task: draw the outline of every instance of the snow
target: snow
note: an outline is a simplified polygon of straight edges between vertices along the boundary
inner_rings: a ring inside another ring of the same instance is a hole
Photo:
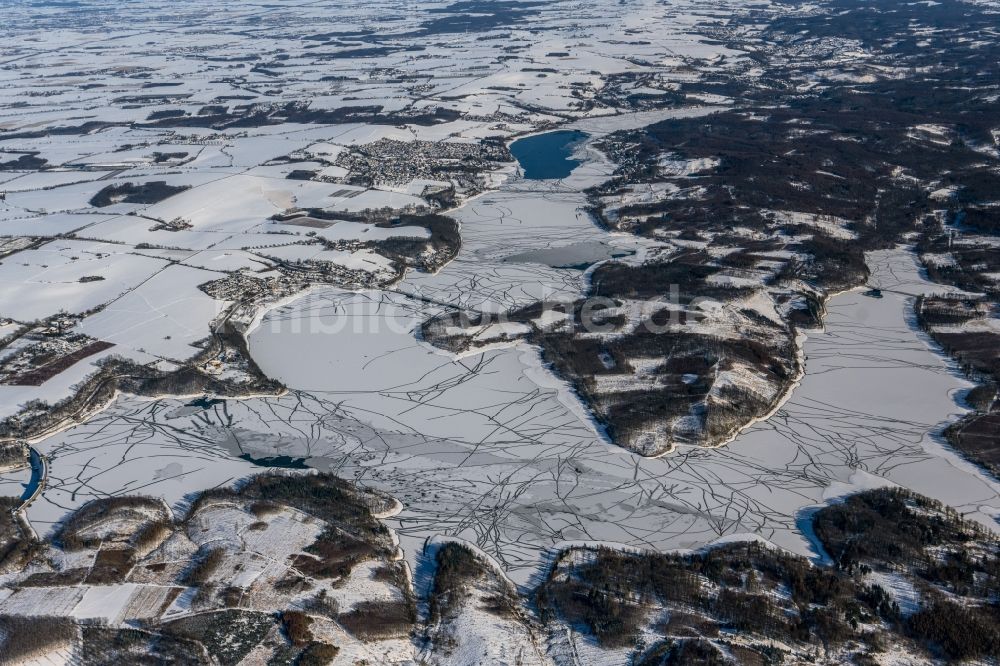
[[[948,186],[950,187],[940,188],[931,192],[930,197],[937,201],[947,201],[953,197],[957,192],[958,188],[954,186]]]
[[[464,594],[450,600],[456,607],[429,629],[429,641],[420,656],[423,661],[434,666],[460,666],[476,663],[487,663],[499,666],[520,664],[527,666],[553,663],[544,646],[544,636],[538,626],[532,626],[532,618],[524,609],[516,608],[513,614],[489,612],[491,601],[509,595],[515,591],[512,583],[505,577],[500,565],[470,544],[461,544],[473,551],[483,562],[484,573],[465,584]],[[447,541],[443,539],[436,539],[430,545],[428,556],[433,556],[434,549]]]
[[[901,574],[894,573],[872,572],[867,577],[869,583],[882,587],[899,606],[901,614],[905,617],[918,611],[922,604],[923,596],[913,585],[911,581]]]
[[[486,327],[480,332],[476,336],[478,340],[492,340],[528,334],[531,330],[527,324],[511,322],[500,323],[492,324]]]
[[[306,261],[331,263],[352,270],[374,273],[391,273],[394,269],[391,261],[385,257],[367,249],[354,251],[346,250],[327,250],[321,245],[290,245],[266,250],[260,253],[266,257],[273,258],[289,262]]]
[[[97,371],[96,363],[116,353],[116,348],[112,347],[89,357],[77,363],[38,386],[14,386],[0,385],[0,419],[15,414],[29,400],[42,400],[50,404],[54,404],[73,395],[77,386],[89,376]]]
[[[285,510],[279,514],[268,516],[265,522],[267,526],[263,529],[245,530],[241,537],[246,548],[274,560],[282,560],[291,552],[302,551],[319,537],[322,531],[322,525],[310,516],[297,511]]]
[[[82,598],[72,611],[71,616],[80,620],[92,620],[97,619],[106,621],[111,624],[119,624],[122,620],[126,609],[130,601],[140,587],[132,582],[113,586],[95,586],[87,588]]]
[[[346,580],[337,581],[336,585],[328,591],[329,596],[337,601],[342,613],[350,612],[358,603],[373,602],[403,602],[403,596],[398,588],[388,583],[374,580],[376,570],[383,566],[381,562],[369,561],[361,563],[354,567]]]
[[[532,491],[524,496],[524,511],[543,511],[557,521],[562,512],[545,498],[561,496],[560,484],[532,474],[543,451],[546,459],[573,460],[567,473],[598,493],[573,505],[576,517],[587,515],[586,533],[593,540],[635,544],[634,537],[621,528],[631,524],[658,548],[691,547],[730,533],[764,533],[777,544],[808,555],[812,550],[794,526],[798,511],[822,501],[832,487],[844,492],[863,481],[855,473],[860,460],[872,475],[948,502],[987,524],[1000,506],[996,484],[937,442],[933,435],[939,424],[962,414],[953,397],[965,385],[906,322],[907,295],[938,288],[921,280],[913,255],[897,250],[872,254],[873,283],[893,292],[874,300],[853,291],[834,298],[825,330],[811,335],[805,344],[806,378],[774,419],[754,426],[722,450],[685,449],[683,467],[669,457],[644,461],[602,442],[563,391],[548,388],[561,383],[527,372],[522,350],[495,350],[460,361],[465,367],[428,355],[420,346],[408,347],[408,322],[420,322],[397,297],[371,302],[367,322],[358,296],[329,293],[302,304],[301,314],[323,322],[325,312],[346,315],[352,330],[335,334],[338,344],[331,347],[320,332],[292,334],[285,311],[281,327],[265,323],[251,339],[252,350],[263,366],[294,388],[335,398],[344,415],[399,434],[399,445],[376,447],[381,471],[376,484],[402,498],[407,508],[400,516],[404,546],[439,530],[444,515],[465,514],[461,506],[469,501],[465,489],[448,481],[457,461],[466,472],[462,486],[477,478],[475,496],[499,491],[488,467],[507,470],[505,483],[527,483]],[[523,558],[528,533],[541,547],[556,536],[536,525],[530,528],[513,513],[507,519],[514,541],[487,542],[499,558]],[[637,464],[643,476],[637,487],[671,485],[672,509],[641,504],[629,491]],[[698,493],[702,478],[713,478],[713,493],[697,501],[687,494]],[[431,475],[438,480],[433,498],[420,496]],[[557,532],[559,542],[581,533],[567,525]],[[544,434],[530,414],[547,414]],[[300,364],[285,349],[307,350]],[[330,440],[332,458],[347,451]],[[414,519],[430,510],[437,518]],[[362,455],[354,464],[367,469]],[[532,406],[525,412],[518,399]]]
[[[830,215],[819,215],[808,213],[792,211],[769,211],[774,217],[777,224],[797,226],[803,226],[815,229],[832,238],[843,240],[857,239],[857,234],[846,227],[852,223],[848,220]]]
[[[674,155],[670,154],[661,158],[658,165],[662,176],[669,177],[679,177],[692,175],[715,168],[719,163],[718,159],[712,158],[702,158],[689,160],[679,159]]]
[[[813,552],[797,521],[803,511],[841,493],[884,482],[905,486],[948,503],[987,525],[1000,513],[999,486],[956,455],[936,435],[943,424],[964,414],[954,397],[967,387],[906,320],[912,296],[938,287],[923,281],[907,249],[871,254],[872,284],[886,290],[881,301],[851,291],[830,301],[828,325],[805,341],[806,376],[780,411],[718,450],[682,448],[677,454],[648,460],[611,445],[570,388],[543,364],[537,350],[523,343],[456,358],[424,345],[413,336],[418,324],[446,304],[498,312],[539,300],[574,300],[588,287],[586,272],[503,260],[519,254],[595,241],[642,251],[645,242],[607,234],[590,223],[583,189],[607,179],[613,167],[592,145],[608,133],[673,118],[707,116],[733,100],[703,94],[704,105],[632,115],[604,107],[581,113],[574,90],[588,96],[603,80],[593,72],[657,73],[655,88],[690,80],[689,58],[746,66],[745,55],[689,33],[704,8],[650,3],[552,5],[544,22],[514,32],[509,42],[527,46],[502,63],[476,32],[431,41],[420,54],[397,53],[378,59],[317,61],[301,43],[314,24],[384,25],[383,4],[300,7],[266,35],[242,25],[264,7],[177,3],[171,49],[147,46],[145,7],[118,9],[135,22],[46,31],[19,20],[25,10],[12,7],[13,60],[0,76],[8,106],[0,127],[14,131],[99,120],[126,124],[86,134],[0,140],[3,150],[32,150],[65,170],[5,178],[6,201],[0,203],[0,234],[64,237],[4,259],[0,267],[0,313],[20,320],[105,306],[77,327],[139,362],[185,362],[224,307],[197,288],[232,271],[267,269],[266,256],[322,260],[369,272],[390,270],[387,262],[369,251],[352,252],[302,244],[306,229],[270,220],[291,208],[320,206],[329,212],[417,206],[419,180],[390,191],[284,177],[300,165],[320,167],[327,178],[345,175],[329,163],[346,149],[380,140],[461,140],[528,133],[556,121],[591,134],[584,165],[558,183],[521,182],[508,171],[488,176],[498,189],[466,202],[453,214],[463,225],[460,257],[434,275],[412,274],[391,292],[352,292],[322,287],[270,313],[249,340],[252,354],[266,372],[288,384],[291,395],[198,407],[180,399],[150,401],[121,396],[106,412],[37,445],[52,460],[46,490],[27,512],[41,533],[89,499],[127,492],[155,495],[178,507],[193,491],[225,484],[259,470],[239,455],[291,455],[394,494],[404,509],[391,519],[412,561],[426,539],[445,532],[473,542],[523,583],[555,544],[584,540],[658,549],[695,548],[731,536],[758,535],[805,555]],[[464,120],[432,126],[279,124],[225,129],[140,127],[154,110],[190,111],[230,94],[269,104],[308,99],[316,109],[376,103],[391,109],[440,107],[468,114]],[[61,592],[25,590],[0,601],[0,608],[39,608],[87,615],[120,616],[128,589],[119,587]],[[92,208],[89,198],[107,184],[155,180],[193,185],[191,189],[156,204]],[[130,68],[182,83],[176,92],[191,96],[175,103],[121,104],[114,99],[143,89]],[[339,221],[316,233],[331,242],[381,240],[403,234],[426,239],[426,229],[383,229]],[[29,398],[64,396],[93,366],[84,362],[34,391],[0,392],[6,414]],[[855,221],[775,210],[775,222],[849,241]],[[245,518],[227,517],[202,535],[222,542],[240,530],[267,557],[282,552],[277,531],[247,532]],[[280,51],[288,55],[286,74],[273,81],[225,57]],[[622,193],[620,205],[701,193],[666,184]],[[714,164],[663,156],[663,175],[688,179]],[[756,286],[770,269],[719,275],[718,284]],[[293,546],[311,537],[311,526],[292,518],[279,526]],[[158,165],[150,158],[160,150],[189,152],[190,160]],[[474,614],[460,636],[490,635],[486,618]],[[775,320],[771,299],[755,293],[745,305]],[[947,141],[948,127],[914,127],[921,140]],[[487,340],[525,332],[523,326],[493,325],[483,333]],[[853,62],[863,55],[858,44],[841,44],[836,59]],[[177,232],[149,228],[180,218],[192,227]],[[416,3],[403,18],[417,25],[427,8]],[[386,647],[394,660],[413,648],[402,641]],[[187,611],[193,591],[175,600],[174,611]],[[46,73],[47,98],[30,94]],[[354,645],[342,654],[380,659]],[[202,19],[226,12],[225,29]],[[78,283],[98,268],[105,281]],[[719,379],[747,383],[755,378],[731,374]],[[103,38],[100,49],[89,48],[95,29]],[[635,388],[639,378],[608,379]],[[470,650],[499,648],[472,640]],[[347,79],[321,81],[331,71]]]
[[[192,488],[208,488],[227,484],[260,470],[250,463],[231,456],[224,450],[209,443],[160,436],[170,433],[156,426],[146,434],[131,440],[133,433],[125,434],[132,426],[108,423],[108,428],[84,442],[66,441],[65,436],[70,430],[51,437],[34,446],[51,460],[45,492],[27,509],[28,519],[40,534],[45,534],[70,511],[93,499],[114,494],[140,494],[163,498],[172,507],[176,507],[189,496]],[[142,401],[149,421],[172,423],[171,413],[156,402]],[[97,415],[89,425],[100,424],[104,415]]]
[[[72,587],[67,586],[54,588],[38,587],[22,587],[0,602],[0,613],[12,615],[21,615],[38,617],[51,616],[65,616],[70,614],[86,593],[86,588]]]
[[[372,241],[380,241],[395,238],[429,239],[432,235],[428,229],[421,227],[406,226],[387,228],[347,221],[340,221],[327,228],[317,230],[317,235],[332,241],[345,240]]]
[[[921,261],[927,264],[940,268],[954,267],[956,265],[956,261],[954,257],[951,253],[940,253],[938,254],[926,253],[921,256]]]
[[[172,265],[160,271],[127,294],[111,303],[99,313],[84,320],[77,328],[80,332],[117,344],[116,353],[135,357],[136,353],[180,361],[189,360],[201,351],[190,344],[209,337],[209,324],[222,312],[227,303],[214,300],[198,288],[202,284],[220,278],[221,274],[184,266]]]
[[[226,403],[225,409],[181,411],[179,400],[152,404],[125,398],[90,423],[69,430],[45,442],[56,481],[28,514],[43,525],[61,516],[79,470],[116,469],[117,483],[96,475],[87,482],[139,488],[177,503],[185,488],[206,487],[246,473],[250,466],[231,454],[291,455],[349,478],[355,475],[400,499],[405,509],[391,521],[409,558],[415,557],[427,537],[445,533],[464,538],[499,560],[516,582],[529,579],[549,547],[569,541],[604,542],[662,549],[696,548],[728,535],[759,534],[781,546],[809,556],[813,548],[797,527],[799,512],[822,502],[829,492],[858,488],[860,466],[871,476],[935,497],[987,524],[1000,509],[997,485],[940,443],[932,433],[963,413],[953,397],[967,386],[907,323],[908,295],[938,288],[923,281],[912,255],[903,248],[871,255],[872,283],[887,291],[882,300],[851,292],[833,298],[825,330],[812,333],[805,343],[806,377],[773,419],[757,424],[720,450],[682,449],[678,455],[646,460],[609,444],[568,387],[543,366],[536,350],[522,346],[491,350],[458,359],[429,348],[414,338],[416,325],[441,310],[430,301],[506,309],[541,297],[575,298],[586,286],[582,272],[531,264],[504,264],[511,254],[593,240],[618,241],[593,226],[582,212],[583,194],[514,182],[472,201],[458,211],[465,243],[458,259],[433,276],[412,275],[393,292],[352,293],[325,287],[271,312],[250,337],[251,353],[265,371],[290,386],[291,396]],[[773,318],[769,303],[756,299],[747,305]]]
[[[23,251],[7,258],[0,263],[0,302],[4,303],[3,314],[23,322],[46,318],[64,310],[70,313],[82,313],[110,302],[133,289],[166,266],[167,262],[126,252],[120,246],[104,243],[58,240],[34,250]],[[105,280],[81,283],[79,279],[86,276],[100,276]]]

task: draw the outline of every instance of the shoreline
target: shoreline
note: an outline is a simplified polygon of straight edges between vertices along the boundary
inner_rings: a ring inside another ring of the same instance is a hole
[[[725,440],[714,445],[677,445],[670,450],[655,456],[644,456],[609,442],[606,437],[601,437],[605,445],[622,451],[642,466],[644,461],[667,457],[681,450],[685,451],[689,449],[706,450],[722,448],[736,441],[751,427],[770,418],[782,408],[799,388],[806,374],[804,358],[804,346],[810,336],[826,330],[827,304],[836,297],[863,289],[863,285],[831,294],[823,300],[823,325],[814,329],[798,330],[796,337],[796,363],[799,369],[794,380],[769,412],[742,425]],[[538,361],[538,347],[529,344],[518,352],[521,358],[528,354],[534,362],[525,364],[525,374],[530,381],[541,388],[555,388],[558,394],[559,401],[578,417],[585,415],[585,419],[599,437],[600,425],[567,382]],[[260,329],[268,314],[283,306],[297,301],[322,288],[338,288],[333,285],[313,285],[306,289],[274,301],[262,304],[255,311],[250,323],[241,334],[249,352],[251,336]],[[59,430],[48,433],[36,440],[40,441],[69,428],[84,422],[112,405],[120,394],[116,393],[109,402],[85,417],[82,421],[65,423]],[[462,202],[462,205],[448,211],[449,215],[473,203],[477,199],[503,189],[484,191]],[[136,397],[145,402],[151,402],[167,399],[184,399],[184,396],[163,395],[154,397]],[[496,345],[496,351],[511,347],[516,349],[520,342]],[[248,395],[244,397],[226,397],[223,399],[238,401],[249,400],[259,396]],[[478,349],[462,356],[480,355],[489,350]],[[443,270],[458,258],[458,254],[437,270]],[[390,288],[364,291],[394,291]],[[198,393],[187,397],[199,397],[208,394]],[[594,541],[599,544],[610,544],[615,542]],[[399,506],[400,512],[405,508],[400,501]],[[601,229],[609,236],[614,236],[609,231]],[[390,521],[396,515],[384,517]],[[557,543],[546,550],[557,548]],[[344,290],[356,293],[360,290]],[[275,397],[270,394],[262,397]],[[422,342],[415,336],[417,343]]]

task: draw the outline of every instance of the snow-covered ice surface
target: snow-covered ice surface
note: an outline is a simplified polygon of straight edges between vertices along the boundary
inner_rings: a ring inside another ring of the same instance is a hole
[[[333,336],[287,333],[293,326],[265,324],[252,338],[252,350],[265,370],[306,391],[286,399],[285,416],[300,428],[328,425],[307,413],[325,403],[347,418],[375,425],[381,432],[366,443],[362,432],[340,432],[334,456],[321,450],[331,439],[313,431],[292,450],[330,460],[322,462],[392,492],[407,505],[397,522],[404,540],[444,531],[471,540],[512,569],[531,564],[541,548],[560,542],[598,541],[661,549],[696,547],[732,534],[753,533],[803,554],[815,554],[796,526],[796,516],[805,508],[863,488],[896,483],[938,499],[989,525],[1000,512],[999,487],[941,443],[935,433],[962,413],[956,395],[968,386],[910,325],[910,297],[938,287],[922,280],[913,257],[904,249],[871,254],[872,284],[883,289],[884,299],[873,299],[855,290],[832,299],[825,331],[811,334],[805,345],[806,376],[792,397],[772,419],[754,426],[727,447],[711,450],[692,448],[655,460],[639,458],[604,442],[595,432],[575,398],[540,365],[537,351],[522,346],[453,361],[413,342],[408,332],[389,332],[384,318],[406,313],[398,296],[323,294],[312,297],[296,316],[336,319],[335,310],[350,314],[349,332]],[[353,321],[359,316],[381,321],[378,334]]]
[[[806,376],[789,401],[768,421],[755,425],[729,445],[718,449],[689,448],[659,459],[643,459],[604,441],[566,386],[542,367],[537,350],[524,346],[501,348],[457,360],[417,340],[413,330],[435,307],[401,292],[354,293],[325,288],[270,313],[251,337],[251,352],[264,370],[292,388],[287,397],[186,406],[180,401],[146,402],[125,398],[91,421],[43,442],[39,449],[52,456],[54,481],[28,517],[43,523],[96,494],[120,492],[124,475],[148,479],[129,485],[179,502],[184,485],[150,478],[162,466],[160,449],[197,452],[176,473],[199,473],[223,481],[251,470],[233,455],[304,457],[310,464],[385,490],[401,500],[405,509],[391,521],[409,558],[416,558],[426,537],[445,533],[466,539],[500,561],[515,581],[527,582],[550,547],[565,543],[604,542],[654,549],[694,548],[735,535],[758,535],[797,552],[816,555],[796,524],[803,510],[858,489],[896,483],[943,501],[987,525],[1000,511],[999,487],[944,446],[934,433],[962,413],[956,395],[967,386],[911,324],[911,297],[938,287],[922,280],[911,252],[903,248],[871,254],[872,284],[884,290],[879,300],[853,291],[832,298],[825,331],[811,333],[805,344]],[[572,194],[563,193],[556,209],[526,209],[515,217],[464,214],[465,252],[487,257],[550,244],[557,233],[568,243],[601,235],[584,216],[573,214]],[[485,293],[500,304],[531,300],[522,282],[473,280],[460,259],[434,276],[433,301],[453,303]],[[573,293],[582,287],[580,272],[534,266],[528,283]],[[512,210],[519,194],[502,191],[471,203],[467,210]],[[132,465],[109,473],[93,461],[100,454]]]

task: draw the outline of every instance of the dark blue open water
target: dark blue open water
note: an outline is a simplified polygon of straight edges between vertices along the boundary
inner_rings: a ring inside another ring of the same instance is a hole
[[[581,162],[571,157],[578,144],[589,136],[585,132],[574,130],[560,130],[532,136],[517,140],[510,147],[511,152],[523,169],[525,178],[529,180],[540,180],[559,179],[568,177]]]

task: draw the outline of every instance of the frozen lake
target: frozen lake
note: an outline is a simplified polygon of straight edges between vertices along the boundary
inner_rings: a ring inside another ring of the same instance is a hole
[[[695,548],[720,539],[753,534],[803,554],[813,550],[796,525],[805,510],[857,489],[895,483],[939,499],[988,525],[1000,514],[1000,487],[942,445],[935,433],[963,412],[955,399],[967,386],[911,324],[912,296],[939,288],[924,281],[911,254],[903,248],[871,254],[872,284],[884,290],[882,300],[851,291],[831,300],[826,330],[811,333],[805,344],[806,376],[791,398],[772,419],[752,427],[720,449],[689,448],[659,459],[643,459],[604,441],[566,385],[542,367],[537,350],[527,346],[506,347],[463,358],[453,358],[418,341],[413,330],[445,303],[498,311],[544,297],[574,298],[585,288],[583,272],[545,264],[505,262],[512,255],[596,241],[634,250],[641,243],[597,230],[582,212],[584,177],[555,186],[521,181],[475,200],[459,210],[465,244],[459,258],[435,276],[415,275],[393,292],[354,293],[322,288],[268,314],[250,338],[250,350],[264,371],[286,383],[292,391],[285,398],[238,401],[144,401],[125,397],[100,416],[37,445],[52,461],[47,490],[28,512],[39,531],[92,497],[144,492],[181,504],[194,490],[232,481],[256,469],[248,459],[298,460],[389,491],[405,505],[393,523],[411,560],[429,537],[446,533],[472,541],[503,563],[516,581],[527,581],[549,548],[570,542],[605,542],[658,549]]]
[[[592,241],[560,247],[530,251],[506,257],[504,261],[514,263],[538,263],[557,268],[572,268],[583,270],[598,262],[632,255],[634,251],[616,248],[606,242],[600,241]]]
[[[989,525],[1000,509],[997,485],[942,445],[934,433],[961,413],[956,394],[968,387],[912,328],[908,319],[911,297],[927,289],[909,252],[900,250],[872,254],[873,283],[885,291],[884,299],[872,299],[855,290],[832,300],[827,328],[806,341],[807,373],[791,400],[769,421],[754,426],[727,447],[711,450],[693,448],[659,459],[643,459],[606,443],[596,433],[573,396],[540,366],[537,352],[527,347],[499,349],[457,361],[419,344],[408,330],[428,312],[413,300],[399,295],[360,295],[329,291],[274,315],[252,338],[252,350],[266,372],[303,391],[293,399],[300,414],[283,416],[314,435],[287,444],[297,455],[309,448],[319,459],[312,464],[348,472],[395,494],[407,506],[397,524],[413,548],[427,536],[443,532],[472,540],[512,568],[531,567],[541,549],[561,542],[604,541],[661,549],[697,547],[722,537],[752,533],[806,555],[812,551],[795,526],[802,510],[858,489],[896,483],[941,500]],[[333,443],[320,416],[326,412],[373,427],[372,434]],[[304,320],[343,321],[344,329],[331,337],[310,331]]]

